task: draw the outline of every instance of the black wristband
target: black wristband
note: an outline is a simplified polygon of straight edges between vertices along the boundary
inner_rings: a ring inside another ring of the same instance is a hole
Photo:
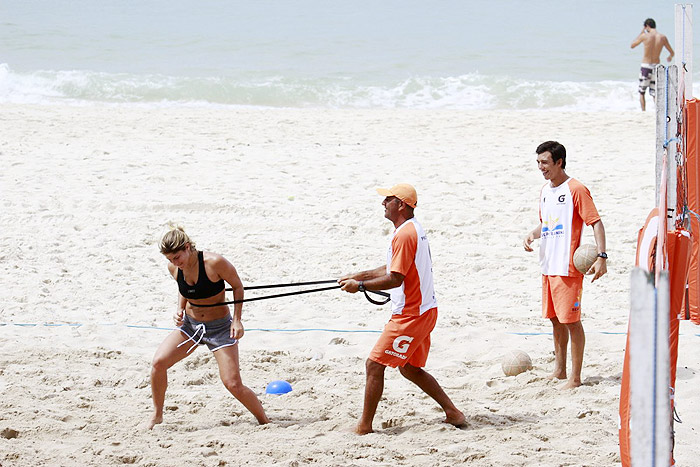
[[[358,290],[360,292],[365,292],[366,289],[364,285],[364,281],[359,281]]]

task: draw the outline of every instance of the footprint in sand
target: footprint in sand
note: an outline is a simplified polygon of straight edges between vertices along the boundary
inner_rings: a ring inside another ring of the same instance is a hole
[[[388,419],[390,420],[383,421],[382,424],[382,428],[384,429],[391,428],[396,426],[400,426],[400,421],[396,419]]]
[[[19,433],[18,431],[10,428],[4,428],[1,433],[0,431],[0,435],[2,438],[9,439],[13,439],[18,437]]]

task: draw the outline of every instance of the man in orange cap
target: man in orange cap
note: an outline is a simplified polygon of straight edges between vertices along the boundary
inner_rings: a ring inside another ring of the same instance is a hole
[[[417,204],[417,192],[410,184],[398,184],[389,189],[377,189],[378,193],[383,196],[384,216],[394,224],[395,228],[387,256],[387,264],[378,268],[344,276],[339,281],[342,290],[351,293],[368,290],[390,290],[392,306],[392,316],[366,362],[366,383],[363,413],[355,431],[360,435],[372,432],[372,422],[383,391],[385,370],[387,366],[398,368],[403,376],[417,385],[444,409],[446,417],[445,422],[458,427],[465,424],[465,416],[455,406],[435,379],[424,369],[430,346],[430,334],[435,325],[437,317],[437,304],[434,293],[431,256],[427,237],[422,227],[414,217],[413,211]]]

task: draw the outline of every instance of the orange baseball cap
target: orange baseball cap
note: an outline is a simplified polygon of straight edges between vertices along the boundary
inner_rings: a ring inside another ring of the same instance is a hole
[[[408,184],[397,184],[389,189],[381,188],[377,188],[376,190],[380,195],[385,196],[394,196],[396,197],[413,208],[415,208],[417,204],[417,193],[415,189],[412,185]]]

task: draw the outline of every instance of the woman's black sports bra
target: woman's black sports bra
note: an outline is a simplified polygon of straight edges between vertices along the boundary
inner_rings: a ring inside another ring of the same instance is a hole
[[[216,295],[225,289],[225,284],[223,279],[222,279],[215,283],[210,280],[207,275],[205,269],[203,257],[203,251],[198,251],[199,273],[197,283],[193,285],[188,284],[185,280],[182,270],[178,268],[177,281],[180,294],[187,299],[202,299],[211,297]]]

